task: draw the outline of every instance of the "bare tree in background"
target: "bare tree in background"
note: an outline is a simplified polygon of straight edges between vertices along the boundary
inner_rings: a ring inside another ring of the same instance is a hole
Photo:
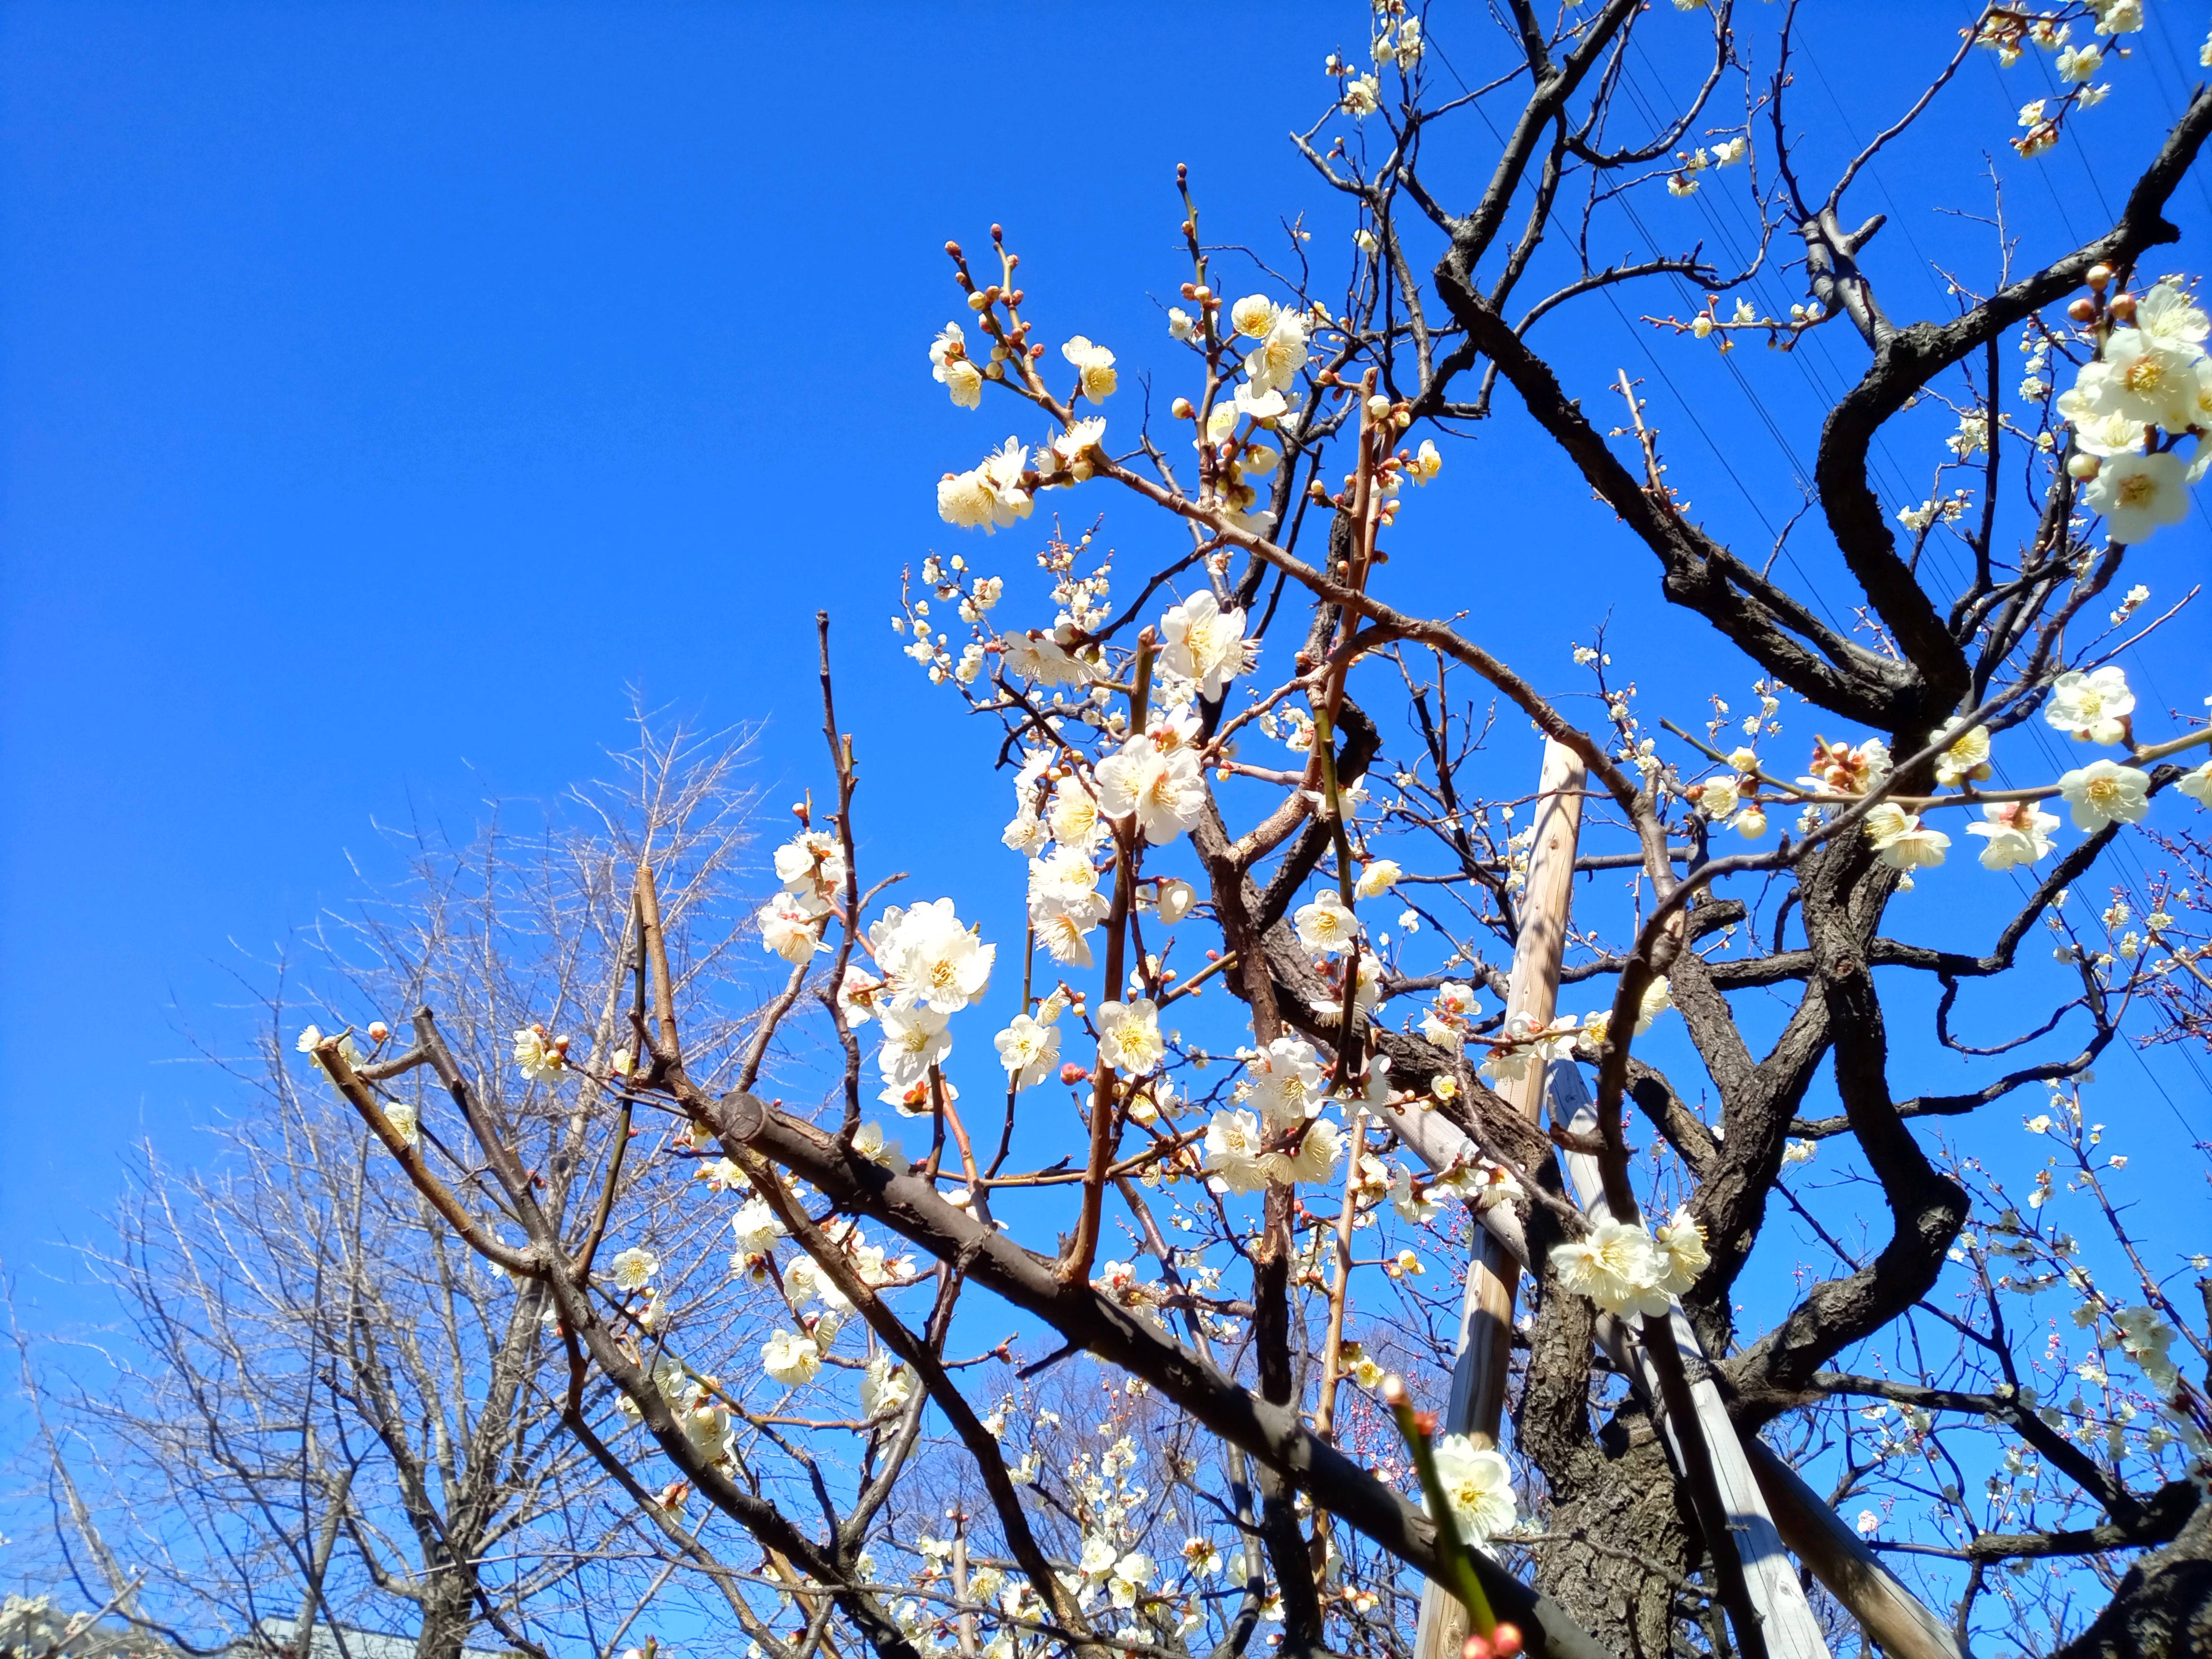
[[[432,1002],[446,1013],[454,1047],[492,1075],[517,1026],[538,1018],[577,1033],[574,1053],[605,1054],[617,1041],[630,869],[641,858],[673,872],[671,933],[685,981],[701,990],[725,977],[743,908],[732,902],[753,797],[741,781],[742,738],[656,732],[643,720],[618,776],[544,808],[506,807],[466,846],[422,827],[395,836],[410,873],[351,912],[325,915],[265,1002],[253,1062],[232,1066],[251,1097],[185,1160],[147,1145],[112,1244],[89,1255],[125,1311],[122,1328],[42,1377],[58,1543],[81,1592],[198,1650],[240,1640],[283,1654],[346,1650],[346,1628],[407,1632],[422,1659],[453,1659],[467,1644],[537,1652],[613,1636],[658,1565],[641,1562],[632,1504],[561,1423],[565,1411],[605,1407],[607,1384],[574,1391],[540,1283],[507,1278],[464,1248],[339,1098],[298,1065],[297,1047],[333,1030],[369,1067],[384,1017]],[[500,1095],[511,1132],[540,1171],[547,1213],[577,1226],[596,1097],[516,1084]],[[648,1191],[631,1182],[621,1195],[677,1231],[681,1185]]]

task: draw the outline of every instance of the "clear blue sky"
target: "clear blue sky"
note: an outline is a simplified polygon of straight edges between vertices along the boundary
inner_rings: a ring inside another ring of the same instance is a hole
[[[1318,252],[1334,258],[1347,226],[1282,137],[1319,112],[1323,53],[1359,46],[1364,7],[14,5],[0,21],[0,760],[10,800],[0,824],[0,1065],[9,1152],[0,1162],[0,1261],[31,1279],[108,1201],[126,1144],[147,1132],[179,1152],[227,1091],[191,1054],[191,1031],[235,1047],[238,969],[353,887],[345,853],[372,847],[371,820],[424,811],[465,821],[484,795],[551,793],[621,738],[627,685],[716,721],[768,720],[760,775],[781,792],[818,779],[811,615],[830,605],[875,811],[912,792],[943,814],[871,826],[926,878],[953,870],[1005,815],[996,781],[973,803],[944,791],[988,745],[943,695],[926,698],[886,627],[901,562],[956,545],[934,515],[932,480],[1006,433],[947,408],[922,350],[954,307],[940,245],[1006,222],[1051,328],[1114,344],[1128,372],[1164,362],[1158,309],[1180,279],[1171,168],[1188,160],[1216,234],[1279,240],[1275,216],[1313,209]],[[1486,628],[1567,690],[1566,646],[1612,610],[1647,689],[1668,685],[1652,571],[1557,465],[1501,420],[1407,538],[1407,590],[1461,605],[1479,559]],[[1796,504],[1786,458],[1711,355],[1651,342],[1674,380],[1646,387],[1697,509],[1754,549]],[[1808,8],[1814,40],[1847,49],[1798,94],[1824,154],[1875,124],[1949,47],[1966,7]],[[1917,201],[1932,173],[1954,176],[1960,209],[1987,211],[1981,158],[2045,75],[1972,62],[1917,149],[1861,189],[1861,213]],[[2086,118],[2114,157],[2142,157],[2196,70],[2197,9],[2153,0],[2154,27],[2112,104]],[[2075,143],[2040,164],[1999,160],[2024,256],[2054,252],[2110,222],[2094,175]],[[1891,307],[1909,318],[1943,304],[1926,260],[1987,277],[1987,228],[1917,210],[1876,247]],[[1840,337],[1794,362],[1739,353],[1802,461],[1816,434],[1812,390],[1855,377],[1861,354]],[[1550,341],[1591,398],[1620,364],[1650,377],[1645,343],[1601,331]],[[2209,636],[2200,619],[2164,647],[2167,700],[2195,704]],[[1487,24],[1437,17],[1431,32],[1468,74],[1496,54]],[[1723,238],[1742,220],[1703,201],[1652,227],[1662,240]],[[1923,494],[1934,456],[1899,445],[1883,489],[1893,507]],[[1669,399],[1698,396],[1756,511]],[[2212,266],[2202,184],[2181,198],[2193,234],[2174,263]],[[2202,574],[2207,540],[2201,516],[2167,550]],[[1124,513],[1125,568],[1163,532]],[[1687,309],[1659,288],[1637,310]]]

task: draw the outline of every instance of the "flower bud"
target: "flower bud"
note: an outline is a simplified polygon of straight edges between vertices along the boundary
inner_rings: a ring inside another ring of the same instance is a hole
[[[2110,282],[2112,274],[2109,266],[2100,262],[2092,266],[2086,274],[2086,284],[2094,292],[2101,292]]]
[[[1194,407],[1187,398],[1176,397],[1170,404],[1170,414],[1175,419],[1189,419],[1195,414]]]
[[[1490,1638],[1492,1652],[1498,1659],[1516,1659],[1524,1650],[1524,1638],[1516,1625],[1501,1621],[1494,1626]]]
[[[968,305],[971,310],[979,313],[988,308],[989,302],[984,293],[978,291],[970,293],[968,297]]]
[[[1082,1082],[1090,1075],[1089,1070],[1078,1062],[1069,1061],[1063,1064],[1060,1070],[1060,1079],[1065,1085],[1072,1085]]]
[[[2070,302],[2067,309],[2067,315],[2075,322],[2086,325],[2093,320],[2095,315],[2095,303],[2087,296],[2081,296]]]
[[[1366,412],[1370,420],[1378,423],[1389,419],[1391,412],[1391,401],[1387,395],[1379,392],[1370,396],[1366,401]]]
[[[2086,483],[2095,478],[2100,470],[2100,459],[2096,456],[2078,453],[2068,459],[2066,468],[2069,477],[2079,482]]]
[[[391,1035],[389,1027],[385,1022],[379,1020],[371,1023],[368,1029],[368,1034],[374,1043],[380,1044],[387,1041]]]
[[[2126,324],[2131,324],[2136,320],[2137,306],[2136,298],[2132,293],[2122,293],[2113,296],[2109,304],[2109,313],[2114,319]]]

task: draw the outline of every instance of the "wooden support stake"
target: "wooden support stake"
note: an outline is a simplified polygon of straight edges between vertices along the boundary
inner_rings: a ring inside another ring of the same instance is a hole
[[[1754,1437],[1745,1444],[1751,1465],[1784,1543],[1855,1618],[1887,1659],[1967,1659],[1952,1625],[1916,1597],[1832,1506],[1762,1441]]]
[[[1580,757],[1556,741],[1547,739],[1507,1002],[1507,1017],[1525,1012],[1540,1026],[1553,1018],[1569,915],[1585,773]],[[1519,1260],[1492,1231],[1477,1229],[1467,1282],[1456,1360],[1443,1420],[1444,1432],[1466,1433],[1480,1446],[1496,1445],[1505,1393]],[[1414,1659],[1456,1659],[1467,1632],[1464,1609],[1433,1580],[1425,1587]],[[1542,1066],[1532,1062],[1521,1079],[1508,1082],[1501,1092],[1529,1121],[1536,1121],[1542,1106]]]

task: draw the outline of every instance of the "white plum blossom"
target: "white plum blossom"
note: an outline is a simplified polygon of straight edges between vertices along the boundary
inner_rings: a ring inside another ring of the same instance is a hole
[[[1162,883],[1158,890],[1157,907],[1162,923],[1171,927],[1178,923],[1189,913],[1197,898],[1194,889],[1187,882],[1173,878]]]
[[[2044,709],[2045,721],[2056,730],[2070,734],[2076,739],[2106,747],[2118,744],[2125,738],[2124,717],[2133,712],[2136,700],[2118,665],[2106,665],[2087,672],[2070,672],[2057,677]]]
[[[1107,838],[1108,830],[1095,798],[1072,779],[1062,782],[1055,793],[1048,820],[1054,841],[1063,849],[1093,850]]]
[[[1442,1212],[1443,1206],[1425,1193],[1415,1191],[1412,1171],[1402,1164],[1393,1166],[1390,1190],[1391,1206],[1401,1220],[1413,1225],[1425,1225]]]
[[[1950,842],[1948,835],[1923,825],[1918,815],[1909,813],[1890,802],[1883,802],[1871,809],[1863,822],[1863,829],[1884,865],[1904,870],[1941,866]]]
[[[879,1012],[884,1003],[884,982],[864,969],[848,963],[840,979],[836,994],[837,1003],[848,1030],[858,1029]]]
[[[1029,901],[1033,915],[1056,906],[1082,911],[1086,926],[1093,925],[1108,913],[1109,902],[1098,891],[1098,871],[1091,863],[1090,854],[1076,847],[1060,846],[1048,856],[1031,861],[1029,876]]]
[[[567,1071],[566,1053],[569,1043],[566,1038],[550,1038],[542,1024],[534,1023],[513,1033],[513,1058],[522,1076],[532,1083],[560,1081]]]
[[[1686,1294],[1711,1261],[1703,1231],[1685,1208],[1678,1208],[1670,1220],[1656,1228],[1653,1237],[1657,1290],[1668,1296],[1678,1297]]]
[[[1287,308],[1279,312],[1270,330],[1243,362],[1250,395],[1255,398],[1290,387],[1308,361],[1307,331],[1301,313]],[[1243,406],[1243,392],[1240,389],[1239,404]],[[1246,411],[1257,414],[1256,408]]]
[[[1080,684],[1090,677],[1088,669],[1051,635],[1037,631],[1006,633],[1000,638],[1001,660],[1008,671],[1022,678],[1048,685]]]
[[[420,1125],[416,1108],[405,1102],[386,1101],[380,1103],[383,1116],[396,1137],[404,1146],[413,1149],[419,1145]],[[386,1150],[379,1143],[376,1150]]]
[[[1133,1552],[1119,1557],[1114,1565],[1108,1583],[1109,1600],[1115,1607],[1127,1609],[1134,1607],[1138,1598],[1150,1581],[1154,1565],[1147,1556]]]
[[[881,1014],[885,1036],[878,1060],[888,1089],[902,1094],[925,1081],[931,1066],[939,1065],[951,1049],[947,1015],[926,1006],[905,1009],[888,1008]]]
[[[2054,62],[2054,68],[2061,82],[2066,84],[2076,84],[2093,79],[2102,64],[2102,52],[2094,43],[2084,43],[2078,46],[2062,47]]]
[[[1349,948],[1358,934],[1358,924],[1353,913],[1346,908],[1335,890],[1325,889],[1311,902],[1299,908],[1293,916],[1295,932],[1301,945],[1309,951],[1328,955],[1337,955]]]
[[[1326,1096],[1326,1075],[1316,1049],[1301,1037],[1286,1036],[1275,1039],[1249,1062],[1250,1099],[1271,1129],[1280,1132],[1317,1114]]]
[[[2186,795],[2198,802],[2201,806],[2212,805],[2212,760],[2201,764],[2180,780],[2175,787]]]
[[[772,1249],[776,1240],[785,1236],[786,1229],[772,1207],[763,1200],[756,1198],[744,1204],[732,1218],[736,1250],[741,1255],[762,1255]]]
[[[889,1354],[878,1353],[869,1361],[860,1380],[859,1392],[862,1413],[871,1419],[901,1408],[912,1394],[912,1374],[903,1364],[895,1361]]]
[[[1516,1203],[1527,1195],[1511,1171],[1486,1159],[1478,1158],[1455,1165],[1434,1182],[1434,1190],[1455,1194],[1479,1212],[1486,1212],[1500,1204]]]
[[[1381,107],[1378,81],[1374,75],[1364,75],[1348,80],[1340,100],[1341,107],[1358,119],[1364,120],[1367,115],[1376,112]]]
[[[795,1255],[785,1269],[783,1283],[787,1298],[793,1308],[803,1307],[812,1300],[820,1299],[830,1311],[841,1316],[851,1310],[851,1303],[820,1265],[809,1255]]]
[[[824,914],[846,878],[845,860],[836,837],[823,831],[805,831],[776,849],[774,858],[775,871],[786,892],[793,895],[811,915]]]
[[[1046,1081],[1056,1069],[1060,1050],[1060,1034],[1056,1025],[1042,1024],[1028,1013],[1018,1014],[994,1040],[1003,1064],[1016,1090],[1026,1090]]]
[[[1364,866],[1354,887],[1354,899],[1368,899],[1376,897],[1395,884],[1402,876],[1401,866],[1388,858],[1376,860]]]
[[[2179,1384],[2179,1371],[2166,1352],[2176,1333],[2153,1308],[2143,1306],[2124,1309],[2112,1316],[2120,1334],[2120,1347],[2140,1369],[2156,1393],[2162,1396],[2171,1395]]]
[[[2106,517],[2108,532],[2114,542],[2132,545],[2146,540],[2156,529],[2178,524],[2186,517],[2189,505],[2189,470],[2179,458],[2169,452],[2153,454],[2122,454],[2109,459],[2081,493],[2084,504]]]
[[[1096,345],[1085,337],[1076,335],[1062,346],[1063,357],[1078,369],[1081,394],[1093,403],[1102,402],[1116,389],[1117,379],[1113,352],[1102,346]]]
[[[2212,320],[2187,295],[2170,283],[2160,282],[2138,298],[2135,330],[2157,348],[2186,354],[2201,350],[2212,330]]]
[[[795,966],[805,963],[813,953],[829,949],[818,939],[817,923],[823,910],[810,911],[801,900],[791,893],[780,891],[756,914],[765,950]]]
[[[1203,590],[1167,611],[1161,621],[1162,665],[1170,672],[1197,684],[1200,696],[1210,701],[1220,698],[1231,678],[1249,668],[1252,653],[1243,636],[1246,617],[1242,608],[1224,611],[1211,590]]]
[[[982,528],[989,534],[1028,517],[1034,503],[1024,480],[1029,451],[1016,438],[1009,437],[1001,449],[967,472],[945,474],[937,489],[940,518],[961,528]]]
[[[1037,943],[1060,964],[1084,969],[1092,967],[1094,957],[1086,936],[1096,922],[1086,922],[1079,915],[1063,908],[1051,908],[1032,915]]]
[[[2148,774],[2136,769],[2120,765],[2109,759],[2099,759],[2087,766],[2064,773],[2059,781],[2062,796],[2068,802],[2075,828],[2093,832],[2112,822],[2139,823],[2148,812]]]
[[[1306,1125],[1292,1152],[1270,1153],[1267,1161],[1268,1174],[1283,1182],[1325,1182],[1330,1179],[1343,1149],[1344,1135],[1337,1124],[1328,1118],[1316,1118]]]
[[[1565,1290],[1589,1297],[1605,1310],[1618,1315],[1662,1316],[1668,1310],[1668,1297],[1656,1287],[1661,1271],[1651,1238],[1640,1225],[1608,1219],[1597,1223],[1585,1237],[1553,1248],[1549,1262]]]
[[[1203,1164],[1224,1190],[1237,1193],[1257,1191],[1266,1185],[1267,1177],[1260,1121],[1251,1111],[1223,1109],[1215,1113],[1205,1136]]]
[[[1127,1003],[1108,1001],[1098,1005],[1094,1018],[1099,1033],[1099,1057],[1126,1078],[1146,1077],[1158,1068],[1165,1054],[1165,1043],[1158,1028],[1156,1004],[1150,999],[1139,998]]]
[[[1422,1018],[1421,1034],[1425,1040],[1455,1054],[1462,1051],[1468,1019],[1474,1006],[1474,992],[1467,982],[1445,981],[1437,987],[1431,1008]]]
[[[1997,872],[2037,862],[2052,849],[2051,832],[2061,823],[2057,816],[2044,812],[2033,802],[1990,803],[1984,807],[1986,822],[1967,825],[1967,833],[1986,838],[1988,844],[1978,857],[1983,867]]]
[[[1048,842],[1049,835],[1042,819],[1034,811],[1025,809],[1007,823],[1001,834],[1002,843],[1011,850],[1034,859]]]
[[[1936,781],[1943,787],[1958,787],[1965,782],[1985,780],[1992,775],[1990,764],[1990,740],[1987,726],[1977,726],[1962,734],[1938,756],[1936,764]],[[1937,741],[1943,733],[1940,731],[1929,732],[1930,742]]]
[[[630,1247],[617,1254],[610,1262],[611,1278],[617,1289],[626,1293],[637,1291],[646,1287],[659,1271],[660,1261],[653,1253],[641,1247]]]
[[[1205,799],[1202,775],[1194,757],[1187,750],[1164,754],[1148,735],[1134,737],[1097,767],[1099,811],[1113,818],[1134,815],[1138,830],[1154,845],[1164,845],[1197,823]]]
[[[771,1378],[787,1388],[798,1388],[812,1380],[821,1366],[821,1353],[813,1338],[779,1328],[763,1346],[763,1369]]]
[[[1251,295],[1237,301],[1229,309],[1229,319],[1235,332],[1256,339],[1263,338],[1273,326],[1279,309],[1275,303],[1261,295]]]
[[[2107,340],[2103,358],[2085,365],[2075,384],[2083,398],[2076,406],[2093,406],[2100,413],[2114,413],[2175,433],[2185,432],[2191,423],[2198,348],[2194,342],[2166,341],[2142,328],[2115,330]]]
[[[957,321],[948,323],[928,348],[934,380],[945,385],[954,404],[972,409],[980,406],[983,380],[982,374],[965,355],[964,333]]]
[[[1039,449],[1039,461],[1041,469],[1048,455],[1058,463],[1058,470],[1070,472],[1079,483],[1094,475],[1095,465],[1091,453],[1101,444],[1107,422],[1102,416],[1074,422]]]
[[[1438,1438],[1433,1448],[1435,1466],[1447,1503],[1464,1540],[1479,1545],[1511,1528],[1518,1515],[1509,1463],[1501,1453],[1488,1448],[1479,1448],[1464,1434],[1449,1434]]]
[[[898,914],[885,939],[870,930],[878,961],[885,968],[896,1006],[926,1006],[943,1014],[957,1012],[979,1000],[987,990],[997,946],[981,943],[974,932],[958,922],[952,899],[948,897],[916,905]]]
[[[1223,1559],[1217,1547],[1209,1540],[1196,1535],[1187,1539],[1182,1552],[1186,1565],[1192,1572],[1200,1577],[1216,1577],[1223,1569]]]

